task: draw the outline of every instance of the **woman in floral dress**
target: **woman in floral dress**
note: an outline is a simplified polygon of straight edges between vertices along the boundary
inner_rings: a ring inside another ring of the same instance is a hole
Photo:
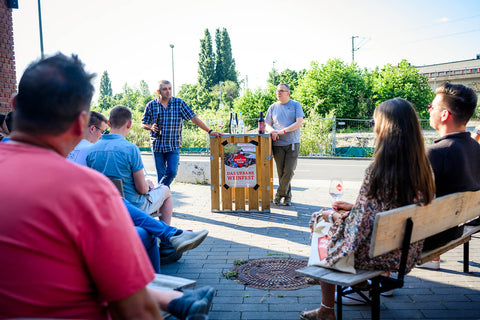
[[[430,164],[425,154],[424,144],[418,119],[414,107],[407,100],[396,98],[384,102],[377,106],[374,113],[374,130],[377,135],[376,147],[373,161],[366,171],[364,180],[355,204],[338,201],[332,206],[335,211],[323,210],[319,212],[325,220],[334,222],[329,231],[329,244],[327,250],[328,255],[326,259],[327,264],[334,265],[340,258],[354,254],[355,269],[378,269],[388,271],[398,271],[401,253],[400,249],[395,250],[374,258],[369,258],[370,241],[372,234],[375,217],[377,213],[416,203],[420,205],[425,205],[431,202],[435,194],[435,185]],[[335,285],[321,282],[322,302],[320,308],[314,310],[302,312],[300,318],[311,320],[335,320],[334,303]],[[411,243],[407,264],[407,273],[415,266],[421,253],[423,241]],[[345,213],[336,212],[344,209]]]

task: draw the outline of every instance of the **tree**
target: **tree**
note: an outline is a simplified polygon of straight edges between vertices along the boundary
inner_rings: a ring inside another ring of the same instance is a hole
[[[181,86],[177,96],[183,100],[196,112],[207,109],[212,109],[216,110],[218,103],[215,98],[211,93],[211,92],[203,87],[198,83],[194,85],[188,84],[184,84]]]
[[[269,78],[267,82],[275,86],[277,86],[281,83],[285,83],[289,85],[291,91],[293,92],[297,86],[300,80],[306,72],[305,68],[297,73],[295,70],[285,69],[283,72],[279,73],[278,72],[273,66],[271,72],[269,72]]]
[[[216,29],[215,39],[216,45],[215,75],[215,85],[221,81],[225,81],[229,80],[238,83],[237,77],[237,73],[235,69],[235,61],[232,55],[231,44],[229,35],[227,30],[224,27],[223,30]]]
[[[355,63],[348,65],[338,59],[328,60],[325,65],[320,66],[315,62],[311,62],[311,67],[300,81],[299,85],[292,94],[293,98],[301,103],[307,115],[314,112],[325,117],[332,109],[337,117],[346,118],[366,118],[371,117],[372,109],[372,104],[369,98],[369,90],[366,84],[363,72],[359,69]]]
[[[259,117],[259,112],[264,112],[264,117],[269,106],[277,100],[275,93],[275,87],[270,83],[266,89],[257,89],[254,91],[247,89],[244,95],[240,97],[234,101],[234,110],[238,112],[242,112],[244,119],[255,119]]]
[[[143,80],[141,80],[140,83],[140,91],[143,97],[144,96],[150,96],[151,94],[148,84]]]
[[[200,46],[198,74],[198,82],[203,88],[208,89],[212,88],[215,83],[215,55],[213,52],[212,43],[212,39],[208,29],[205,29],[205,38],[200,40]]]
[[[98,101],[98,105],[101,110],[106,110],[110,109],[113,105],[113,95],[111,83],[107,71],[104,71],[101,78],[100,85],[99,96]]]
[[[99,94],[100,97],[107,96],[108,96],[112,97],[113,95],[111,83],[109,76],[107,71],[104,71],[101,78]]]
[[[371,76],[373,88],[372,89],[373,93],[372,97],[376,105],[386,100],[398,97],[403,98],[411,102],[415,105],[420,118],[428,118],[429,116],[426,106],[431,102],[435,95],[428,84],[428,80],[424,75],[419,73],[417,69],[410,65],[407,60],[403,60],[396,66],[389,64],[385,65],[379,72],[378,69],[373,71]]]

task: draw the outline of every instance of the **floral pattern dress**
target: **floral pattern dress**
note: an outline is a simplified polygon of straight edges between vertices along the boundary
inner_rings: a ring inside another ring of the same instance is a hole
[[[329,231],[329,242],[326,261],[328,265],[333,265],[341,258],[350,255],[354,253],[355,269],[372,270],[398,271],[400,265],[401,249],[397,249],[374,258],[369,258],[370,243],[376,214],[382,212],[390,210],[395,208],[375,199],[370,198],[366,196],[369,184],[371,166],[366,171],[364,180],[358,197],[355,204],[349,214],[337,220],[332,226]],[[409,272],[419,261],[423,245],[423,240],[411,244],[407,261],[406,272]]]

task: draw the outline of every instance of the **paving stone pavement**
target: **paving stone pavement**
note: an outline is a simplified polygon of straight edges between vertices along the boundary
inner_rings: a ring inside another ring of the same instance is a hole
[[[209,285],[215,288],[216,292],[209,315],[209,319],[225,320],[230,319],[254,320],[259,319],[298,319],[301,311],[319,307],[321,300],[320,286],[312,286],[297,290],[269,291],[252,288],[225,278],[222,274],[231,270],[236,260],[273,257],[289,257],[308,260],[310,245],[308,223],[310,214],[324,206],[329,206],[332,200],[328,194],[328,181],[322,180],[311,181],[294,179],[292,184],[293,190],[292,207],[273,206],[270,213],[232,213],[210,212],[210,186],[178,183],[173,183],[171,187],[174,199],[174,214],[172,225],[185,230],[195,230],[206,229],[210,231],[206,240],[196,249],[186,252],[177,263],[162,266],[162,273],[195,279],[198,287]],[[381,297],[381,319],[480,319],[480,235],[477,234],[471,242],[470,249],[470,274],[462,273],[463,253],[461,246],[442,256],[441,271],[424,270],[416,268],[406,276],[404,288],[395,290],[394,297]],[[344,306],[344,319],[370,319],[370,306]],[[342,200],[354,202],[360,186],[359,181],[345,181],[346,192]]]

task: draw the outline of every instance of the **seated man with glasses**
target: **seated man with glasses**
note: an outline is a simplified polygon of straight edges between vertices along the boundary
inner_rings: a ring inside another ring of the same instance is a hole
[[[96,143],[100,139],[102,134],[108,133],[107,129],[107,120],[105,116],[100,113],[95,111],[90,111],[90,117],[88,127],[84,135],[84,137],[69,154],[67,157],[67,159],[73,162],[86,166],[86,158],[89,151],[89,147]]]
[[[440,138],[436,139],[433,144],[425,149],[435,175],[436,195],[438,197],[458,192],[469,191],[475,191],[480,189],[480,168],[478,164],[480,160],[480,146],[466,130],[466,125],[474,113],[477,103],[477,96],[474,90],[459,84],[444,83],[436,89],[436,96],[428,107],[430,126],[440,134]],[[463,226],[458,226],[426,239],[424,243],[424,252],[441,246],[449,241],[459,237],[463,232]],[[440,256],[421,266],[425,268],[438,270],[440,266]]]

